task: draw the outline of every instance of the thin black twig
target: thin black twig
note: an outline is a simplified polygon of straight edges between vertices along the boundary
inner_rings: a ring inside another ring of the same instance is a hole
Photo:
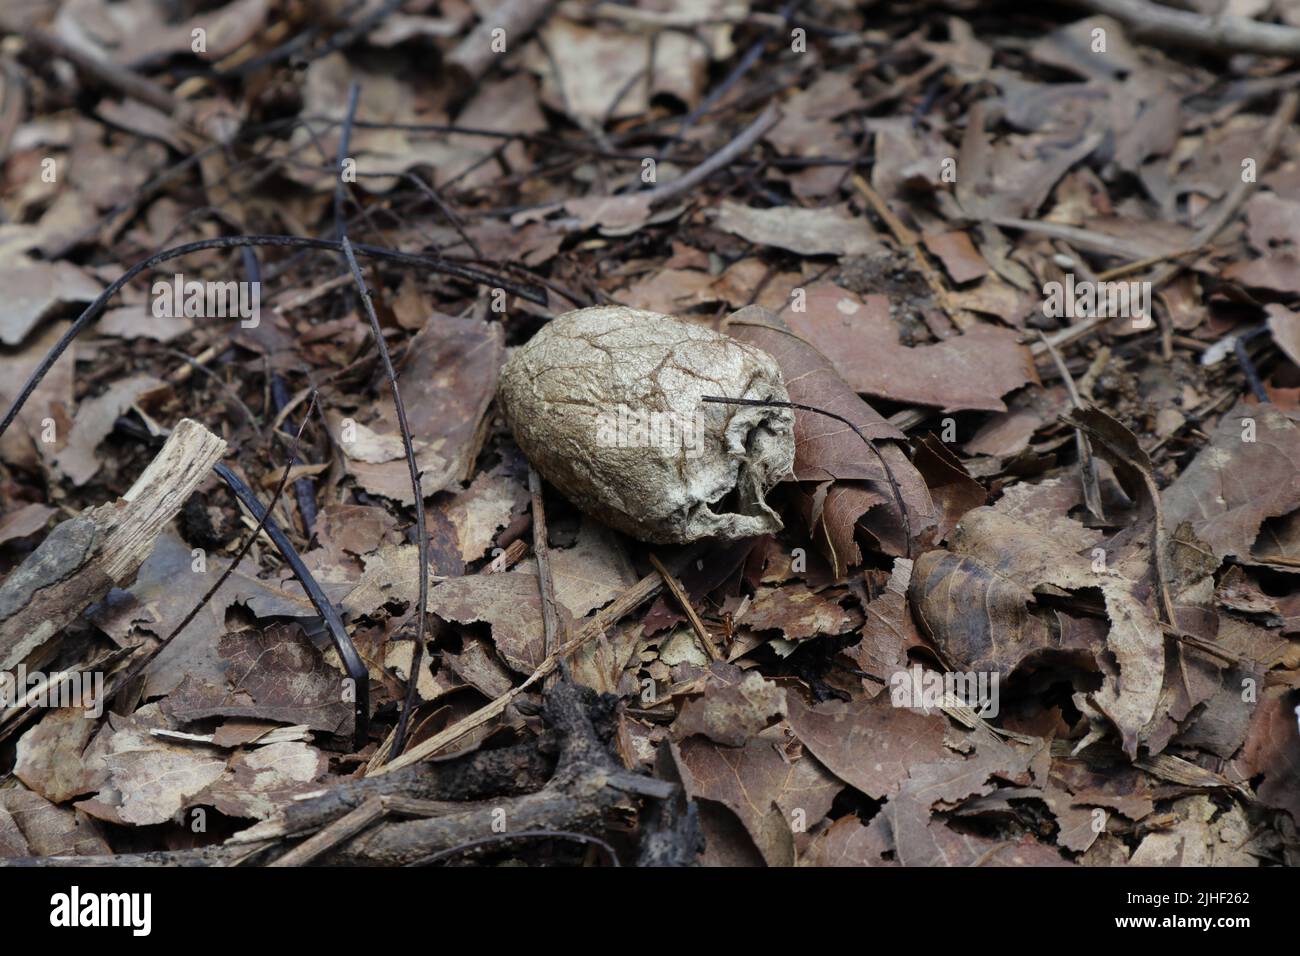
[[[716,396],[705,396],[700,399],[704,402],[762,407],[779,407],[816,413],[836,420],[849,426],[872,452],[880,463],[888,480],[903,523],[906,542],[906,557],[911,558],[913,553],[911,523],[909,513],[902,496],[901,489],[888,463],[873,443],[856,424],[841,415],[813,406],[800,403],[772,400],[747,399]]]
[[[1246,345],[1246,336],[1238,336],[1234,341],[1234,352],[1240,367],[1254,396],[1260,403],[1267,404],[1270,400],[1267,390],[1258,373]]]
[[[414,692],[425,649],[425,622],[428,600],[429,557],[422,488],[410,429],[396,374],[370,294],[348,238],[344,235],[341,240],[342,250],[360,295],[392,393],[410,477],[415,509],[419,572],[419,576],[415,647],[410,671],[406,705],[403,710],[388,759],[396,758],[404,745],[410,710],[415,698]]]
[[[227,568],[185,617],[161,643],[166,644],[173,640],[198,614],[201,610],[215,595],[238,566],[259,536],[281,496],[291,474],[303,433],[317,402],[317,395],[314,389],[309,398],[308,407],[293,438],[283,471],[269,503],[252,532],[245,540]]]

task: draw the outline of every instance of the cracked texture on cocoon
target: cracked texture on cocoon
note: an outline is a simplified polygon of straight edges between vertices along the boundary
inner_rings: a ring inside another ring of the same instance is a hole
[[[653,312],[621,307],[594,307],[561,314],[515,351],[500,374],[498,401],[517,443],[540,474],[578,507],[631,536],[653,543],[684,543],[711,537],[733,539],[780,531],[781,521],[764,499],[768,489],[791,472],[794,458],[793,413],[790,409],[700,402],[703,396],[789,401],[778,364],[767,353],[708,329]]]

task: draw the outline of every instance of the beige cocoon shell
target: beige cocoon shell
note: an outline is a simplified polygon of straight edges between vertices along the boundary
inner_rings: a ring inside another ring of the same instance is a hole
[[[540,474],[578,507],[628,535],[653,543],[684,543],[711,537],[734,539],[778,531],[782,522],[764,499],[770,487],[790,473],[794,461],[793,413],[790,409],[703,403],[703,396],[789,401],[778,365],[767,353],[709,329],[656,313],[621,307],[593,307],[560,315],[514,352],[501,373],[498,402],[519,446]]]

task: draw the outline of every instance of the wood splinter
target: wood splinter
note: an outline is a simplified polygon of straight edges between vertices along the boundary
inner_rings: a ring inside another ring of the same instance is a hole
[[[153,460],[122,498],[86,511],[58,525],[32,554],[0,584],[0,670],[11,671],[21,664],[30,668],[43,666],[57,654],[63,629],[91,604],[103,598],[112,587],[128,585],[153,549],[157,538],[226,451],[226,442],[192,419],[182,419]]]

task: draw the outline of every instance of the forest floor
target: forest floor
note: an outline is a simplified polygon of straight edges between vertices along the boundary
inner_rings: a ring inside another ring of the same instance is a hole
[[[592,4],[542,1],[7,0],[0,24],[0,408],[0,710],[0,858],[482,864],[1261,866],[1300,863],[1300,143],[1295,86],[1300,14],[1291,3],[1230,4],[1259,18],[1192,35],[1140,27],[1152,4],[674,0]],[[654,546],[612,530],[536,478],[495,401],[502,365],[556,315],[600,304],[664,313],[766,350],[780,367],[798,410],[793,474],[768,494],[783,527],[763,537]]]

